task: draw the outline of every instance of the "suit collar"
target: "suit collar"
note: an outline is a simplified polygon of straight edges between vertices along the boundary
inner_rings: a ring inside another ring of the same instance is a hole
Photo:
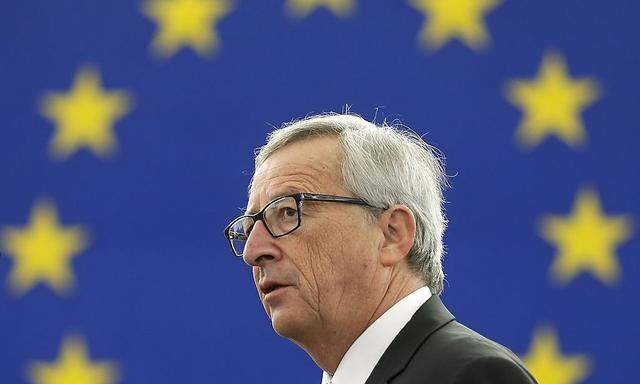
[[[440,328],[454,319],[454,317],[446,308],[441,301],[439,297],[434,295],[421,306],[389,346],[378,362],[365,384],[374,384],[385,383],[404,369],[419,346],[433,333]]]

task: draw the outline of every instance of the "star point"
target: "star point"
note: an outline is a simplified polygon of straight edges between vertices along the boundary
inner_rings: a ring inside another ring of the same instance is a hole
[[[525,148],[531,148],[537,145],[547,136],[554,135],[571,147],[577,149],[584,147],[587,141],[587,137],[581,115],[583,110],[599,99],[599,88],[597,82],[590,78],[571,79],[565,60],[561,55],[554,52],[545,54],[536,78],[532,80],[517,79],[510,82],[507,88],[507,96],[511,103],[523,110],[523,118],[516,132],[516,141]]]
[[[43,200],[36,203],[32,211],[29,223],[24,228],[4,227],[0,233],[1,245],[9,257],[13,258],[14,264],[9,276],[8,282],[13,292],[18,295],[22,295],[36,284],[42,282],[48,285],[57,293],[61,295],[68,294],[73,287],[75,279],[70,266],[71,259],[86,248],[88,242],[86,232],[82,227],[63,227],[59,222],[55,206],[49,201]]]
[[[131,98],[127,93],[120,91],[107,92],[101,87],[100,75],[96,68],[87,66],[78,70],[71,89],[66,93],[50,92],[43,97],[41,105],[41,113],[55,124],[55,133],[50,143],[50,152],[57,159],[62,160],[67,158],[82,147],[87,147],[100,157],[107,157],[115,151],[116,141],[113,131],[113,126],[117,120],[127,113],[130,108]]]
[[[202,56],[209,56],[216,52],[220,45],[220,40],[216,31],[216,24],[231,11],[231,3],[226,0],[148,0],[143,6],[142,12],[157,24],[158,30],[151,44],[152,49],[159,57],[166,58],[171,56],[184,46],[188,46]]]
[[[557,253],[551,268],[551,275],[557,283],[566,284],[582,272],[589,272],[604,283],[610,285],[618,281],[621,273],[615,250],[621,244],[631,236],[631,220],[627,215],[608,216],[603,212],[596,191],[590,188],[583,188],[578,193],[571,213],[567,216],[546,215],[541,222],[541,234],[543,238],[557,247]]]
[[[419,36],[422,43],[432,51],[439,49],[453,39],[457,38],[471,48],[477,51],[486,47],[489,43],[490,37],[485,24],[484,16],[500,4],[500,0],[410,0],[410,4],[416,9],[424,14],[426,18]]]
[[[331,10],[336,15],[343,17],[347,16],[353,12],[355,8],[355,0],[288,0],[286,4],[287,8],[295,17],[302,18],[307,16],[317,8],[323,6]]]
[[[61,346],[57,360],[51,363],[36,362],[29,365],[28,369],[29,377],[32,383],[37,384],[80,383],[85,384],[115,384],[118,375],[116,365],[110,362],[92,362],[89,357],[84,340],[78,336],[72,335],[65,338]]]
[[[549,328],[541,328],[535,332],[530,348],[526,356],[523,357],[524,364],[528,368],[539,383],[550,384],[578,384],[589,376],[590,364],[586,356],[578,355],[566,356],[562,354],[558,340],[555,331]]]

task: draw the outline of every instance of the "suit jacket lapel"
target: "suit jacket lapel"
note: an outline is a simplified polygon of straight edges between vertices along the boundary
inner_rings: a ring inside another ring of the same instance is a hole
[[[385,383],[404,369],[419,346],[434,332],[449,322],[454,320],[454,316],[445,308],[439,297],[434,295],[417,310],[410,320],[391,343],[374,368],[371,374],[365,384],[374,384]]]

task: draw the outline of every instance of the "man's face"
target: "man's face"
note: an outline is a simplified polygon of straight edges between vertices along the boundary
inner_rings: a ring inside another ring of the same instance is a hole
[[[377,256],[383,236],[376,225],[369,222],[363,207],[338,203],[302,201],[300,228],[285,236],[275,239],[270,236],[262,222],[256,223],[245,246],[244,260],[253,267],[254,280],[264,307],[277,333],[295,341],[321,335],[326,331],[361,326],[370,319],[372,286],[380,267]],[[257,212],[276,197],[301,192],[351,196],[342,186],[340,168],[340,147],[336,137],[320,137],[293,143],[275,152],[256,171],[250,193],[248,212]],[[272,291],[271,283],[287,286]]]

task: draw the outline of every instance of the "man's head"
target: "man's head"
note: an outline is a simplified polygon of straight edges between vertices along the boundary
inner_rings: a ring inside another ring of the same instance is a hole
[[[443,251],[442,238],[446,223],[442,209],[442,188],[446,182],[442,166],[433,149],[414,134],[387,125],[377,126],[357,116],[332,114],[312,117],[289,124],[271,133],[267,143],[257,154],[254,175],[249,191],[248,213],[257,213],[275,198],[296,193],[311,193],[361,198],[370,206],[305,200],[299,203],[300,227],[285,236],[273,238],[260,220],[253,226],[244,249],[244,260],[253,267],[254,278],[266,310],[277,333],[296,341],[325,330],[346,328],[353,322],[367,322],[374,313],[391,285],[410,279],[421,280],[437,294],[442,290],[443,278],[441,259]],[[289,286],[273,291],[275,286]]]

